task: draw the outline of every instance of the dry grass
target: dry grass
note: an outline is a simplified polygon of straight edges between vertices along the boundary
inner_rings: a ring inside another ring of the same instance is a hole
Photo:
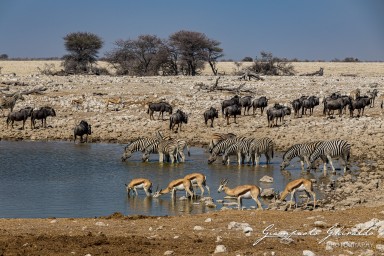
[[[361,76],[380,76],[384,75],[384,62],[365,63],[367,62],[355,63],[331,62],[294,62],[293,65],[297,74],[307,73],[316,71],[320,69],[320,67],[324,68],[324,76],[352,75]],[[1,74],[17,73],[15,74],[22,76],[34,74],[39,74],[38,68],[43,69],[46,64],[49,65],[53,64],[57,72],[62,69],[60,60],[55,60],[21,61],[13,61],[0,61]],[[240,67],[236,66],[235,62],[219,62],[217,66],[219,73],[229,75],[233,74],[240,69],[250,66],[253,63],[247,62],[240,62]],[[97,66],[108,68],[111,72],[112,70],[111,66],[106,62],[99,62]],[[208,64],[201,74],[205,75],[213,75]]]

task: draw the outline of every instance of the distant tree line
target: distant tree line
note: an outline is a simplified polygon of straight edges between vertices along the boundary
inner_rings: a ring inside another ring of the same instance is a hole
[[[63,39],[65,48],[68,53],[61,58],[63,60],[62,65],[64,69],[56,74],[109,74],[108,70],[104,68],[100,68],[95,65],[98,60],[102,60],[111,64],[116,69],[116,75],[134,75],[138,76],[167,75],[188,75],[193,76],[198,75],[207,63],[215,76],[218,74],[217,61],[227,61],[222,58],[224,54],[219,41],[208,38],[204,33],[182,30],[172,34],[166,39],[162,39],[154,35],[140,35],[137,39],[117,40],[114,44],[114,48],[105,54],[103,57],[99,58],[99,51],[104,45],[102,38],[95,34],[87,32],[76,32],[67,34]],[[272,53],[261,51],[259,57],[252,58],[248,56],[243,58],[241,62],[252,62],[252,65],[246,69],[252,72],[263,75],[293,75],[295,72],[291,62],[301,61],[295,58],[290,60],[273,56]],[[348,57],[343,60],[335,59],[331,61],[338,62],[359,62],[358,58]],[[8,54],[0,54],[0,60],[10,60]],[[45,73],[49,73],[54,72],[51,67],[43,69]],[[243,72],[240,68],[241,64],[235,62],[239,72]],[[29,60],[24,58],[18,58],[18,60]],[[47,58],[53,60],[59,58]]]

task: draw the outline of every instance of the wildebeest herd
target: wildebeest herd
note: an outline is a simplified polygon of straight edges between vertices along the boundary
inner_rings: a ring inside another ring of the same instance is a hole
[[[21,129],[24,130],[27,119],[30,118],[31,122],[30,129],[36,129],[36,120],[41,120],[41,128],[47,128],[47,117],[51,116],[52,117],[56,117],[56,112],[54,108],[49,106],[45,106],[35,109],[31,107],[25,107],[17,111],[13,111],[17,100],[24,100],[23,94],[19,92],[9,95],[0,96],[0,110],[8,109],[10,110],[6,119],[7,129],[10,123],[13,130],[14,126],[14,122],[22,122],[22,126]],[[75,126],[74,131],[74,142],[76,141],[76,137],[80,135],[80,142],[84,142],[83,139],[83,135],[86,135],[86,139],[85,142],[87,142],[88,135],[92,134],[91,133],[91,126],[86,121],[82,120],[79,124]]]

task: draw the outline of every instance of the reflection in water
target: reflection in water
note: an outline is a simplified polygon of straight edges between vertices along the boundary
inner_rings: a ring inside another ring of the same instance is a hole
[[[185,196],[185,192],[177,192],[176,200],[172,200],[170,194],[155,198],[147,197],[143,191],[139,189],[139,196],[128,197],[124,184],[135,178],[143,177],[151,180],[154,187],[165,188],[170,181],[194,172],[200,172],[207,176],[207,184],[211,190],[211,196],[215,202],[219,199],[223,199],[223,194],[218,194],[217,190],[222,179],[228,179],[228,186],[233,187],[244,184],[255,184],[264,189],[273,188],[277,191],[282,191],[288,182],[301,177],[318,180],[318,184],[328,184],[342,174],[323,176],[321,171],[308,173],[300,171],[300,164],[294,161],[286,170],[280,172],[281,153],[277,152],[270,165],[266,165],[266,159],[262,156],[260,166],[246,165],[237,166],[234,158],[230,165],[222,165],[220,160],[208,166],[207,161],[209,154],[200,148],[191,148],[191,156],[186,158],[186,162],[177,164],[159,163],[157,155],[151,155],[148,162],[142,163],[140,153],[135,153],[126,163],[120,160],[125,145],[113,144],[77,144],[65,142],[14,142],[0,141],[0,176],[0,217],[6,218],[37,217],[84,217],[105,216],[116,212],[120,212],[126,215],[173,215],[202,213],[219,209],[223,206],[218,203],[216,208],[208,207],[198,199],[179,200],[180,196]],[[274,179],[274,183],[263,183],[259,181],[266,174]],[[253,206],[253,200],[244,200],[244,207]],[[317,198],[322,198],[321,191],[316,190]],[[264,207],[268,204],[268,200],[261,200]]]

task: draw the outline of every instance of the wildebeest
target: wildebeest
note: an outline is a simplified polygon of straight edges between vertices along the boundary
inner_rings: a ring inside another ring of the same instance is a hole
[[[222,114],[224,117],[224,109],[230,106],[235,105],[240,106],[239,97],[240,96],[236,95],[235,96],[228,100],[224,100],[221,104],[222,110]]]
[[[342,100],[344,99],[340,97],[335,99],[329,98],[328,97],[325,101],[324,99],[324,105],[323,114],[326,115],[326,114],[330,115],[332,110],[338,110],[339,112],[339,117],[341,117],[343,108],[347,104],[345,100]]]
[[[149,103],[148,107],[147,112],[150,116],[150,120],[154,120],[153,113],[156,112],[160,112],[158,118],[159,120],[161,114],[162,120],[164,120],[163,116],[164,112],[168,112],[170,116],[171,115],[173,110],[172,106],[168,103],[163,101],[164,102],[150,103]]]
[[[175,113],[170,116],[170,124],[169,129],[172,130],[176,124],[178,125],[175,132],[179,131],[178,130],[178,128],[181,132],[181,127],[182,123],[188,124],[188,115],[179,109]]]
[[[241,107],[244,108],[244,115],[246,114],[246,110],[248,115],[249,115],[249,109],[251,108],[252,104],[252,96],[243,96],[245,97],[241,97],[239,101]]]
[[[366,106],[370,105],[372,100],[371,98],[367,96],[362,96],[364,97],[359,97],[355,100],[352,100],[350,106],[349,104],[350,116],[353,117],[353,113],[356,108],[358,111],[358,116],[363,115],[364,115],[364,110]]]
[[[26,107],[16,112],[13,112],[9,113],[6,121],[7,125],[7,129],[10,122],[11,124],[12,129],[13,127],[14,121],[23,121],[23,124],[22,129],[24,129],[24,127],[26,120],[30,117],[33,110],[34,109],[30,107]]]
[[[291,113],[291,108],[289,107],[278,104],[275,104],[275,106],[267,110],[267,115],[268,127],[278,126],[277,125],[278,118],[279,120],[280,118],[280,122],[282,122],[282,118],[283,120],[284,116],[292,114]],[[275,125],[274,122],[273,122],[275,119]]]
[[[292,107],[294,111],[294,117],[299,117],[299,110],[300,110],[302,106],[302,102],[301,98],[297,99],[296,99],[291,102]]]
[[[207,126],[208,119],[209,120],[211,120],[211,126],[213,129],[213,124],[214,118],[218,118],[218,111],[213,107],[212,106],[209,110],[205,111],[203,115],[204,115],[204,118],[206,126]]]
[[[21,93],[20,91],[9,96],[4,96],[0,97],[0,109],[10,109],[10,112],[12,112],[16,103],[17,99],[24,100],[24,98]]]
[[[80,143],[84,142],[83,139],[83,135],[86,135],[85,142],[87,142],[88,136],[89,134],[90,136],[92,132],[91,129],[91,125],[86,122],[87,121],[81,120],[81,122],[77,125],[74,128],[74,143],[76,140],[77,136],[80,136]]]
[[[263,115],[264,108],[268,106],[268,99],[264,96],[259,97],[261,98],[256,99],[252,102],[253,108],[253,115],[255,115],[255,110],[258,108],[262,109],[261,110],[261,115]]]
[[[303,99],[302,102],[302,115],[306,114],[307,109],[309,109],[311,115],[313,114],[313,110],[315,106],[319,105],[319,98],[315,96],[311,96],[306,99]]]
[[[46,128],[46,120],[48,116],[52,116],[52,117],[56,116],[55,110],[51,107],[45,106],[46,107],[41,107],[41,108],[37,110],[33,110],[31,116],[31,129],[34,129],[35,127],[36,119],[37,119],[41,120],[42,124],[43,127]]]
[[[227,125],[229,125],[229,120],[230,116],[234,116],[234,121],[236,124],[236,117],[237,115],[241,115],[241,107],[237,105],[233,105],[226,107],[224,110],[224,115],[227,121]]]

